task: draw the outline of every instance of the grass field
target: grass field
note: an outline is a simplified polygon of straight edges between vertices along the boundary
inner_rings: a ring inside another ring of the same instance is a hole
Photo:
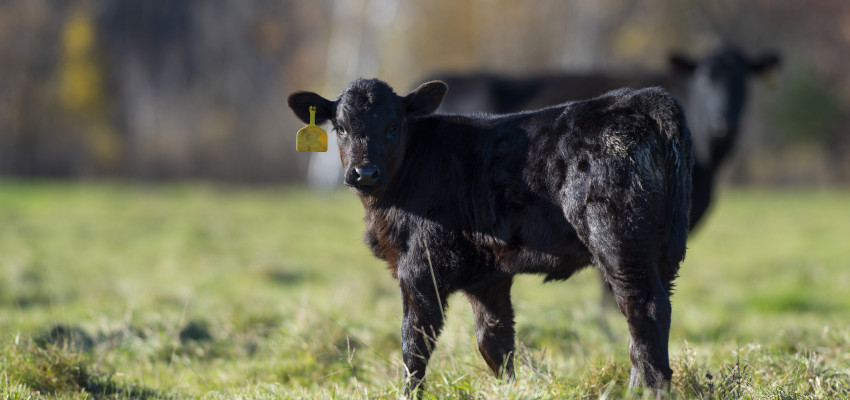
[[[287,398],[399,398],[402,373],[399,336],[401,309],[396,281],[359,241],[363,228],[361,204],[346,191],[318,197],[298,188],[252,188],[197,184],[146,185],[118,183],[27,182],[0,180],[0,398],[174,398]],[[701,229],[692,238],[672,302],[671,361],[675,371],[672,391],[677,398],[847,399],[850,392],[850,191],[727,189]],[[625,393],[629,367],[625,321],[616,312],[600,313],[598,276],[590,268],[566,282],[541,284],[538,276],[519,277],[512,293],[517,311],[518,350],[517,380],[503,383],[491,377],[475,346],[470,309],[462,295],[451,298],[447,324],[429,368],[426,398],[477,399],[621,398]]]

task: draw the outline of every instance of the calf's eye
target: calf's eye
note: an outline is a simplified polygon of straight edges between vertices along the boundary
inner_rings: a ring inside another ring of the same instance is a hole
[[[386,135],[389,137],[393,137],[397,136],[397,127],[395,126],[391,126],[387,131]]]
[[[334,129],[338,137],[342,137],[340,138],[347,136],[347,132],[342,128],[340,127],[338,127]]]

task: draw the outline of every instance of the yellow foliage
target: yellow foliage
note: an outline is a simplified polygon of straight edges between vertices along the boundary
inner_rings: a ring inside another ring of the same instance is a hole
[[[69,18],[62,31],[62,55],[60,69],[59,98],[63,105],[70,110],[80,112],[92,112],[91,108],[102,106],[103,96],[103,88],[100,68],[96,60],[95,41],[95,32],[91,16],[85,13],[79,12]]]
[[[72,57],[77,56],[85,57],[93,49],[95,35],[90,16],[81,12],[72,15],[66,25],[62,35],[63,47],[65,54]]]
[[[121,144],[109,124],[106,106],[106,94],[103,82],[103,70],[98,58],[96,43],[96,31],[93,19],[89,10],[81,7],[68,18],[61,32],[61,54],[59,67],[58,98],[62,107],[78,117],[85,132],[82,138],[90,153],[95,168],[100,171],[112,171],[119,163],[122,152]]]

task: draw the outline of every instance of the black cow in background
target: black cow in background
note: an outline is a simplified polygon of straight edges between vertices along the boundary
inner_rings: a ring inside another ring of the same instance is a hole
[[[569,101],[594,97],[611,90],[623,87],[637,88],[655,86],[665,87],[684,107],[694,143],[695,160],[693,182],[693,200],[690,221],[691,229],[700,222],[711,202],[715,178],[719,168],[728,157],[735,144],[747,96],[747,85],[750,78],[765,73],[779,64],[779,55],[773,51],[751,58],[734,45],[724,44],[700,61],[692,61],[683,56],[671,56],[671,71],[655,73],[603,72],[563,73],[522,77],[506,77],[489,74],[445,75],[434,78],[447,83],[451,89],[437,112],[448,113],[470,113],[481,112],[498,114],[536,109]]]
[[[547,280],[563,280],[590,264],[597,266],[610,287],[630,330],[631,386],[645,385],[661,396],[672,378],[668,355],[672,284],[685,253],[691,193],[692,144],[680,105],[661,88],[615,90],[591,100],[568,103],[531,112],[502,115],[432,115],[448,90],[444,83],[437,81],[424,84],[406,96],[399,96],[383,81],[361,79],[352,83],[335,101],[310,92],[295,92],[288,99],[289,106],[304,123],[310,120],[308,109],[316,106],[315,123],[330,121],[336,131],[345,182],[360,199],[366,211],[364,241],[399,281],[403,307],[402,352],[410,387],[418,387],[443,324],[447,300],[452,293],[463,292],[472,304],[479,350],[494,373],[512,376],[515,337],[514,316],[510,293],[514,275],[523,273],[540,274]]]

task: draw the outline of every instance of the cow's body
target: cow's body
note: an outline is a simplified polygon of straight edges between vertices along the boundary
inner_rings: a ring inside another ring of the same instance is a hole
[[[499,116],[430,115],[445,92],[443,83],[427,83],[405,98],[395,96],[384,82],[360,80],[352,84],[336,102],[311,98],[314,94],[293,94],[289,102],[297,114],[308,103],[319,103],[341,134],[340,147],[347,182],[364,203],[366,224],[365,242],[388,266],[399,281],[403,303],[402,350],[412,384],[419,384],[443,322],[443,309],[450,294],[462,290],[473,305],[480,352],[494,372],[513,374],[514,328],[510,292],[513,276],[522,273],[542,274],[546,280],[562,280],[591,263],[599,268],[610,285],[631,330],[632,385],[645,384],[659,392],[671,378],[667,352],[670,312],[669,293],[685,250],[690,202],[691,141],[679,106],[663,89],[619,90],[591,100],[551,107],[537,111]],[[420,107],[424,96],[433,107]]]

